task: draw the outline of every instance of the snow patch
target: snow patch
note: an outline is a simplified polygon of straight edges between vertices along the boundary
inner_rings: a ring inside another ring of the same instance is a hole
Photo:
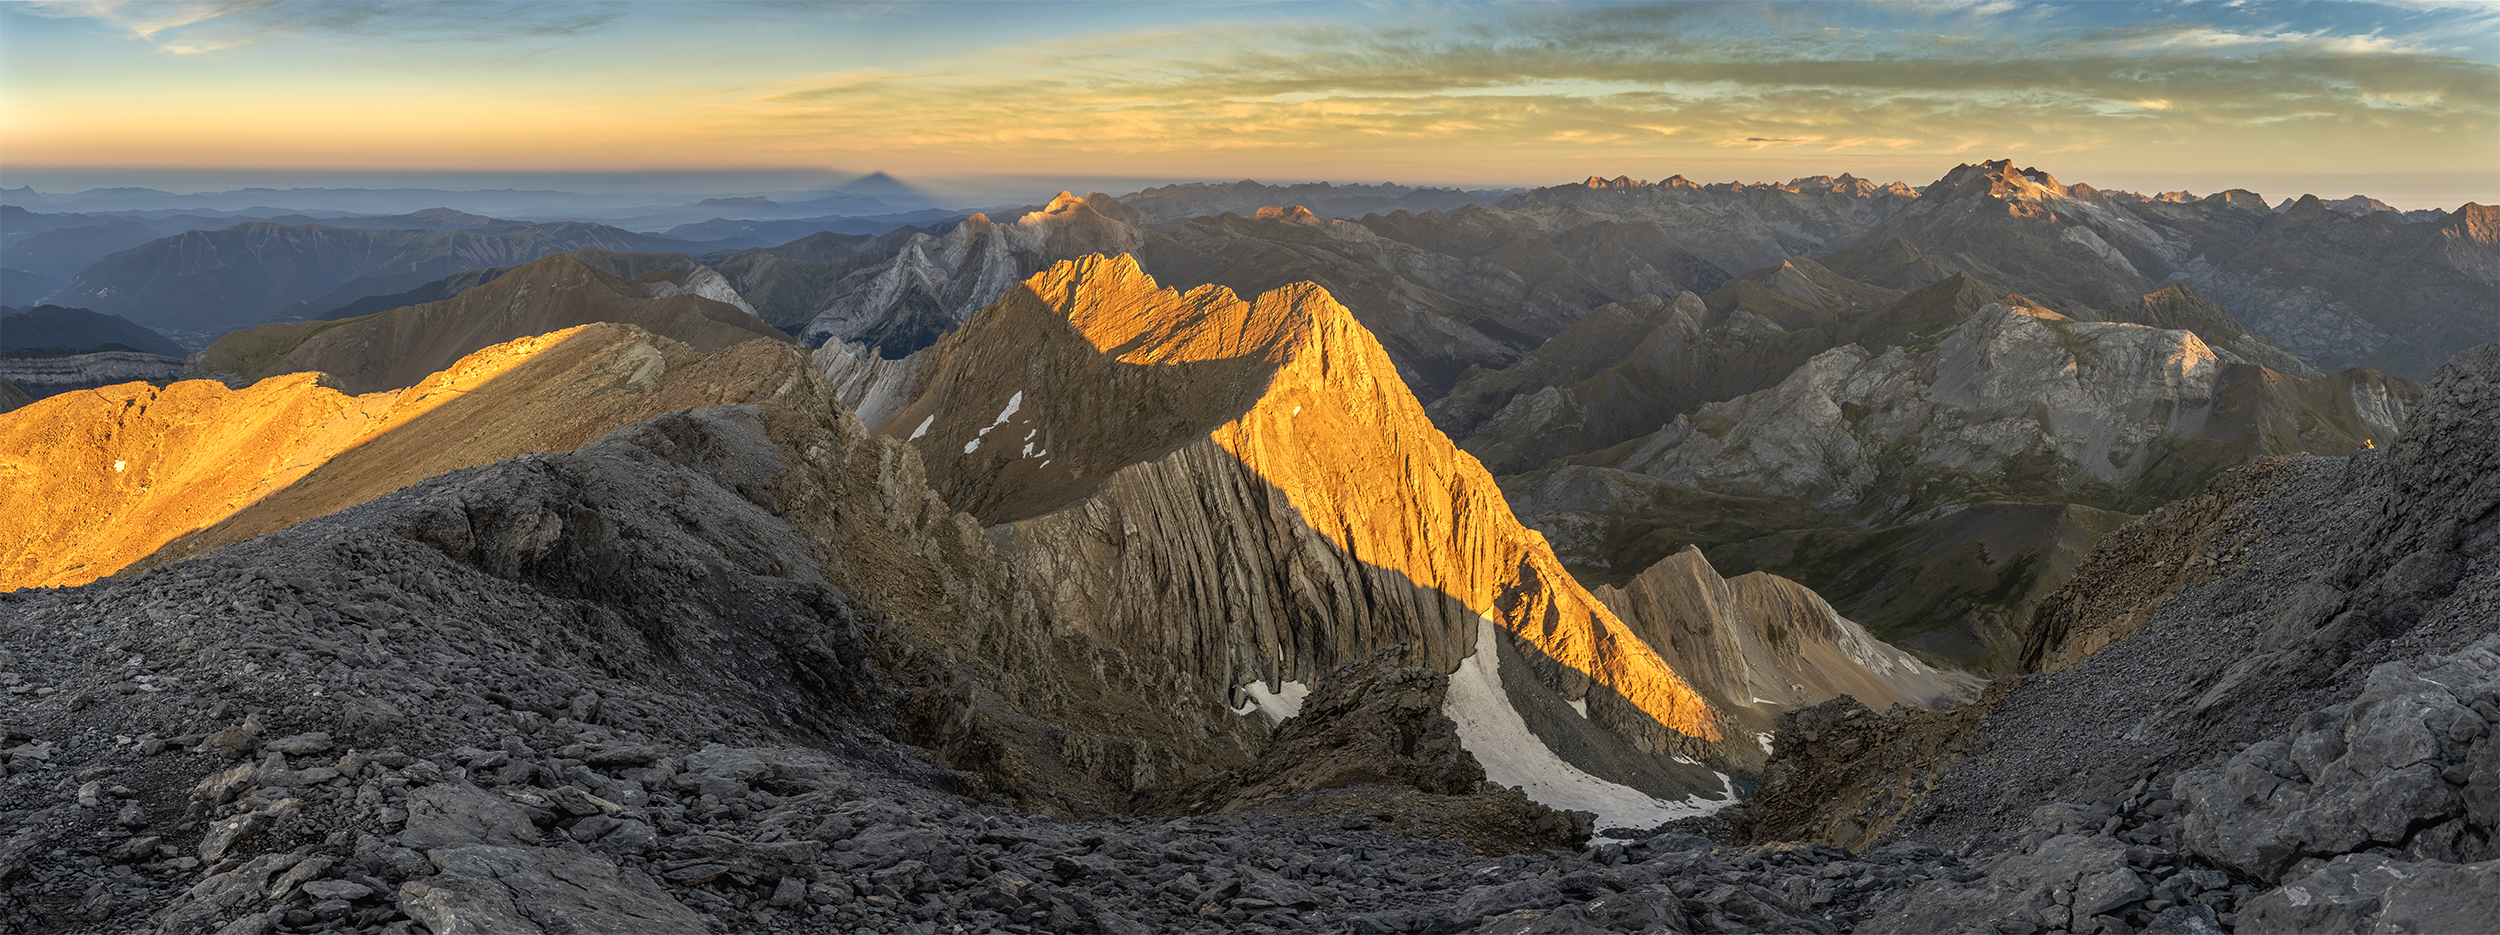
[[[968,455],[975,452],[980,444],[981,440],[977,435],[976,438],[967,442],[963,449],[963,453]]]
[[[926,416],[906,441],[916,440],[928,432],[934,421],[934,414]]]
[[[1678,802],[1662,801],[1633,788],[1596,777],[1562,760],[1529,729],[1501,686],[1494,640],[1498,638],[1494,622],[1480,615],[1476,649],[1452,674],[1443,712],[1454,720],[1463,746],[1477,757],[1491,782],[1522,788],[1531,799],[1549,807],[1596,812],[1598,827],[1648,828],[1675,819],[1710,814],[1738,801],[1731,778],[1718,774],[1726,789],[1725,798],[1714,802],[1697,794]]]
[[[1266,716],[1273,726],[1298,715],[1303,702],[1311,692],[1307,683],[1296,680],[1282,681],[1278,690],[1270,690],[1265,681],[1255,680],[1241,687],[1249,698],[1242,707],[1233,709],[1234,715],[1245,716],[1255,711]]]
[[[1773,735],[1769,733],[1756,733],[1756,738],[1767,756],[1774,753]]]
[[[1585,698],[1568,700],[1567,703],[1581,716],[1585,719],[1589,717],[1588,712],[1588,707]]]
[[[984,436],[1007,421],[1020,408],[1022,393],[1018,390],[1012,394],[1010,399],[1002,411],[995,419],[992,424],[979,430],[977,435]]]

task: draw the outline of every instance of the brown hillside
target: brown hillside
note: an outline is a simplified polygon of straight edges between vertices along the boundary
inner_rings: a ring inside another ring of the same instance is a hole
[[[787,336],[737,307],[692,294],[674,294],[608,273],[572,256],[560,254],[539,260],[452,298],[341,321],[282,322],[227,334],[197,356],[189,373],[240,384],[279,374],[310,371],[330,373],[334,386],[352,394],[408,387],[475,351],[501,342],[596,322],[632,324],[705,352],[760,337],[787,342]]]
[[[706,357],[688,346],[630,326],[601,323],[513,341],[476,352],[407,389],[352,396],[329,387],[320,373],[290,374],[235,390],[210,380],[182,381],[161,389],[136,382],[53,397],[0,417],[0,496],[15,512],[0,539],[0,589],[78,584],[111,574],[181,539],[156,560],[186,556],[368,500],[426,477],[528,451],[568,450],[624,424],[687,406],[767,398],[789,390],[791,378],[759,379],[770,356],[797,356],[797,349],[764,344]]]

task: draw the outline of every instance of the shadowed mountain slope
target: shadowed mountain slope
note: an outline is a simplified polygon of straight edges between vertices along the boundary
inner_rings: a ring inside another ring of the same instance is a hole
[[[1496,782],[1525,785],[1538,801],[1622,816],[1669,814],[1676,798],[1721,794],[1723,780],[1672,762],[1670,752],[1741,772],[1761,754],[1748,725],[1713,705],[1646,640],[1567,576],[1538,536],[1515,523],[1490,477],[1434,430],[1375,340],[1321,288],[1289,285],[1244,302],[1222,287],[1163,290],[1126,257],[1066,262],[1025,283],[928,352],[911,397],[879,429],[921,447],[933,488],[989,526],[1063,624],[1242,707],[1226,717],[1291,714],[1297,693],[1336,667],[1398,642],[1411,645],[1416,663],[1455,675],[1450,713]],[[1522,742],[1553,751],[1561,760],[1503,761],[1484,746]],[[1751,699],[1748,684],[1713,684],[1713,694]]]
[[[251,222],[212,231],[195,230],[157,240],[105,257],[85,269],[56,299],[165,329],[213,332],[262,322],[301,302],[297,313],[308,317],[363,296],[403,292],[461,271],[521,265],[554,254],[589,247],[628,252],[663,252],[701,245],[579,222],[497,226],[458,230],[374,230]]]
[[[714,297],[737,299],[715,271],[700,267],[684,272],[656,272],[630,282],[568,254],[544,258],[448,299],[347,320],[276,323],[227,334],[192,360],[191,373],[240,385],[278,374],[311,371],[327,373],[338,389],[355,395],[409,386],[475,350],[506,341],[594,322],[629,323],[707,351],[747,340],[789,340],[744,309]]]
[[[184,348],[165,337],[119,316],[100,314],[84,309],[44,305],[20,309],[0,309],[0,351],[40,348],[59,348],[69,350],[87,350],[110,344],[119,344],[130,350],[167,357],[185,356]]]

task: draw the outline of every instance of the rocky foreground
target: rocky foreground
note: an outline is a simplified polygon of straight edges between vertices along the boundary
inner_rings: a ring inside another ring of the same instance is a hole
[[[1215,780],[1218,814],[1055,820],[948,792],[975,787],[886,736],[911,719],[978,707],[915,690],[877,612],[830,585],[764,482],[774,463],[755,406],[724,406],[659,416],[572,452],[527,455],[457,472],[194,559],[84,585],[0,594],[6,777],[0,788],[0,921],[25,932],[669,932],[752,931],[1960,932],[2479,931],[2500,915],[2500,743],[2500,566],[2500,347],[2453,361],[2389,453],[2306,460],[2232,516],[2251,531],[2203,558],[2228,567],[2153,612],[2140,630],[2056,673],[2005,682],[1968,710],[1885,717],[1836,701],[1792,718],[1744,839],[1784,838],[1740,847],[1667,827],[1583,837],[1566,814],[1503,806],[1500,792],[1349,784],[1255,802],[1222,783],[1295,773],[1294,763]],[[1465,781],[1433,673],[1394,666],[1327,682],[1304,709],[1402,720],[1439,785]],[[1307,734],[1278,730],[1270,757],[1325,757]],[[1959,731],[1922,741],[1921,723]]]
[[[822,582],[785,526],[770,524],[752,473],[753,408],[722,407],[643,422],[573,453],[530,455],[460,472],[191,561],[76,588],[19,590],[0,599],[7,642],[7,781],[0,785],[0,920],[27,932],[1259,931],[1645,930],[1842,931],[1871,897],[1964,869],[1937,849],[1910,844],[1862,856],[1819,845],[1730,850],[1675,832],[1489,859],[1457,841],[1406,838],[1442,799],[1413,789],[1363,788],[1305,794],[1278,814],[1070,821],[1016,813],[943,791],[957,778],[880,736],[901,700],[879,677],[878,616]],[[1435,674],[1405,667],[1425,729],[1458,758]],[[1502,851],[1536,850],[1536,835],[1586,840],[1561,814],[1526,808]],[[1341,679],[1307,704],[1326,711],[1379,679]]]

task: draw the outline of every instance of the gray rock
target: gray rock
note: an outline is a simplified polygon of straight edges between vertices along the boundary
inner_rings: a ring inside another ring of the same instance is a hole
[[[253,858],[223,873],[213,874],[193,885],[185,894],[186,900],[223,909],[243,908],[259,902],[265,897],[267,885],[271,877],[283,872],[297,863],[296,856],[285,854],[270,854]]]
[[[463,784],[434,784],[409,793],[407,826],[400,839],[403,846],[424,850],[455,845],[482,844],[528,846],[538,843],[538,833],[525,809],[505,797]]]
[[[274,752],[298,756],[313,755],[328,751],[332,745],[331,734],[324,732],[310,732],[264,742],[261,748]]]
[[[2370,931],[2379,934],[2489,931],[2500,923],[2500,861],[2487,861],[2468,865],[2412,864],[2409,877],[2380,893],[2381,911]]]
[[[2115,912],[2151,896],[2151,891],[2135,872],[2122,866],[2088,874],[2077,881],[2072,910],[2079,915],[2101,915]]]
[[[2146,925],[2143,931],[2144,935],[2224,935],[2225,931],[2213,909],[2203,905],[2179,905],[2166,908]]]
[[[335,859],[327,857],[311,857],[300,861],[270,883],[269,901],[281,904],[288,900],[298,886],[321,876],[334,865]]]
[[[1876,901],[1867,910],[1858,930],[1872,932],[1959,932],[2013,921],[2056,929],[2150,895],[2140,878],[2129,868],[2125,848],[2109,838],[2064,833],[2045,840],[2032,849],[2003,855],[1979,877],[1964,883],[1942,878],[1917,884],[1907,892]],[[2065,814],[2044,808],[2041,815]]]
[[[256,811],[242,814],[212,823],[198,846],[199,859],[205,863],[212,863],[223,858],[239,844],[266,828],[271,821],[267,812]]]
[[[2375,855],[2341,855],[2314,872],[2302,876],[2248,901],[2239,911],[2237,925],[2242,931],[2297,934],[2361,932],[2380,910],[2382,894],[2401,883],[2412,874],[2406,865]]]
[[[622,870],[599,856],[535,848],[473,845],[435,849],[428,854],[441,873],[401,885],[399,910],[437,935],[700,935],[708,931],[699,916],[663,893],[655,882],[638,871]]]
[[[342,880],[316,880],[300,885],[301,891],[317,900],[341,900],[352,902],[366,898],[375,894],[375,890],[363,884]]]

